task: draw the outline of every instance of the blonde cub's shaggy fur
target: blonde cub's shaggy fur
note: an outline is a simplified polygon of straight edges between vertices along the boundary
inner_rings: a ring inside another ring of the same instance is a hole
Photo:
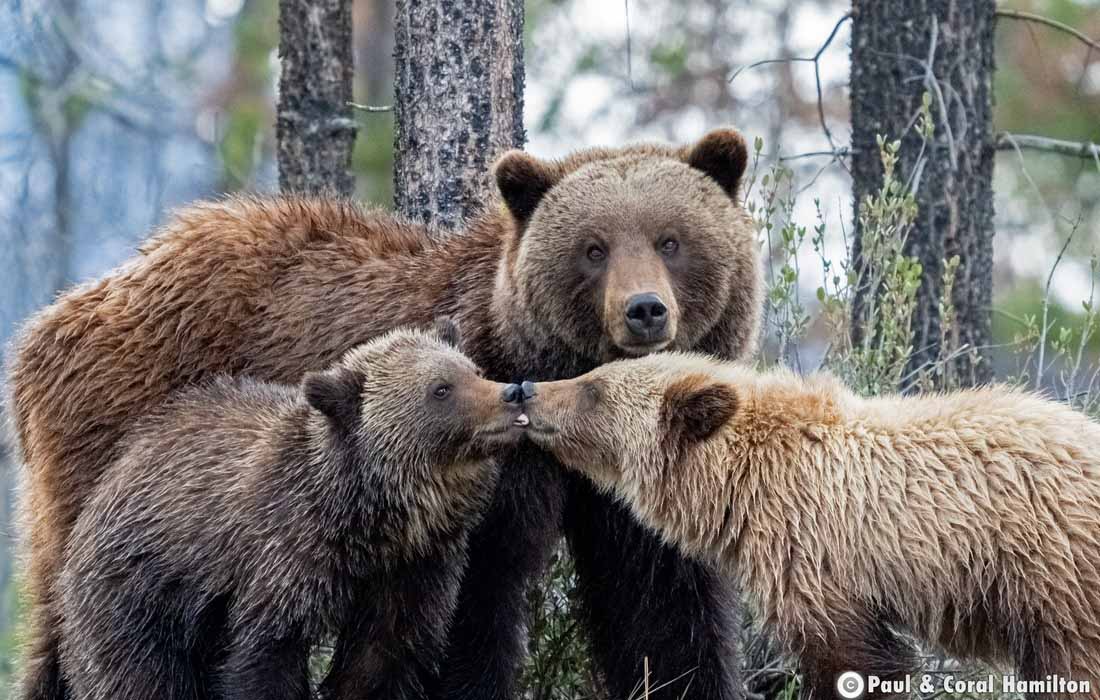
[[[787,372],[760,373],[693,354],[665,354],[611,363],[573,380],[536,384],[536,396],[527,406],[530,438],[628,504],[639,519],[692,557],[718,561],[739,579],[766,628],[773,630],[799,659],[806,689],[816,697],[833,695],[836,675],[851,669],[892,679],[917,670],[915,653],[895,632],[902,629],[959,657],[980,659],[1014,668],[1020,678],[1043,680],[1048,674],[1091,683],[1091,698],[1100,696],[1100,425],[1066,406],[1006,387],[918,397],[860,398],[826,374],[803,378]]]

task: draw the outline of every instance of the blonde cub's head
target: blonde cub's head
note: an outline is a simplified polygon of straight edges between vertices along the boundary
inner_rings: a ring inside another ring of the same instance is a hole
[[[532,397],[524,403],[530,423],[527,434],[535,443],[554,454],[566,466],[584,474],[602,489],[628,494],[662,479],[668,469],[680,463],[686,453],[710,438],[736,414],[739,400],[727,367],[707,356],[687,353],[663,353],[609,363],[575,379],[534,384]]]

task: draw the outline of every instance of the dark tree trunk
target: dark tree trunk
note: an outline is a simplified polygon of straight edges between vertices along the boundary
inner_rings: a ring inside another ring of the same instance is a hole
[[[523,145],[523,2],[519,0],[398,0],[396,18],[394,202],[398,211],[419,220],[454,228],[478,209],[489,189],[488,170],[494,158],[505,150]]]
[[[278,145],[279,183],[282,190],[308,193],[331,192],[350,195],[355,185],[350,166],[357,125],[351,116],[353,61],[351,0],[280,0],[280,35],[279,52],[281,63],[276,129]]]
[[[948,369],[961,384],[983,383],[992,377],[987,348],[991,341],[992,247],[993,228],[992,175],[994,156],[992,117],[993,37],[996,7],[993,0],[854,0],[851,66],[851,98],[854,193],[857,204],[882,186],[882,169],[875,136],[903,140],[899,170],[903,179],[914,172],[922,140],[912,127],[925,90],[931,92],[935,135],[927,147],[916,195],[919,207],[918,219],[907,241],[906,253],[919,258],[924,270],[914,321],[913,353],[908,370],[923,366],[941,356],[940,306],[944,260],[958,254],[960,261],[952,296],[957,315],[955,344],[978,348],[976,364],[969,355],[956,358]],[[939,91],[925,78],[931,42],[936,41],[931,69]],[[858,216],[853,258],[860,254]]]

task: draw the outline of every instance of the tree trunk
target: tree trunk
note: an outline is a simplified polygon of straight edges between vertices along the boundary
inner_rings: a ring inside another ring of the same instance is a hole
[[[395,138],[394,194],[397,211],[419,220],[453,228],[477,211],[490,187],[487,173],[493,160],[503,151],[523,145],[523,2],[519,0],[398,0],[396,13]]]
[[[279,17],[281,70],[276,125],[280,188],[285,192],[352,194],[355,180],[349,170],[357,126],[351,115],[353,61],[351,0],[281,0]]]
[[[906,253],[920,259],[924,272],[914,316],[913,352],[909,372],[941,357],[941,303],[944,259],[961,258],[951,298],[957,313],[950,345],[977,348],[975,357],[966,354],[951,361],[944,370],[963,385],[987,382],[993,375],[988,353],[991,337],[992,253],[993,222],[992,181],[994,154],[992,119],[993,35],[996,9],[994,0],[853,0],[853,26],[851,63],[852,163],[856,205],[880,189],[883,175],[875,136],[903,140],[899,170],[903,179],[914,173],[923,138],[912,129],[925,91],[931,92],[935,134],[925,149],[925,162],[915,191],[920,213],[906,243]],[[853,260],[861,254],[858,215]],[[928,78],[930,49],[934,52]]]

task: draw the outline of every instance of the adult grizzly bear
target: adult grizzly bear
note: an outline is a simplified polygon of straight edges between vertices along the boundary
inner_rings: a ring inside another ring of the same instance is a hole
[[[104,467],[118,456],[118,441],[134,420],[148,414],[173,391],[217,372],[288,383],[337,359],[346,349],[398,325],[424,325],[443,313],[458,320],[466,351],[488,376],[500,381],[573,377],[609,359],[667,348],[697,349],[728,358],[745,357],[755,347],[761,303],[761,276],[755,232],[737,197],[748,156],[742,137],[734,130],[716,130],[688,147],[645,145],[583,151],[553,163],[512,151],[496,162],[495,176],[504,204],[493,200],[462,236],[433,230],[338,201],[296,198],[235,198],[185,209],[118,271],[66,294],[31,321],[18,341],[11,375],[14,417],[28,472],[23,508],[30,526],[31,644],[24,698],[56,697],[56,609],[52,594],[66,537]],[[551,458],[528,444],[504,471],[492,507],[471,537],[470,562],[451,633],[442,696],[450,698],[512,698],[522,648],[526,585],[538,576],[564,525],[577,567],[581,602],[596,657],[616,698],[629,697],[648,657],[652,683],[671,699],[685,692],[719,700],[740,696],[730,585],[709,567],[690,561],[637,525],[627,511],[559,470],[532,467]],[[369,671],[369,647],[337,649],[335,677],[354,689],[356,678]]]
[[[638,517],[687,554],[731,568],[765,623],[800,660],[805,689],[815,697],[833,697],[838,675],[850,670],[891,680],[918,670],[914,650],[893,632],[899,628],[954,655],[1015,667],[1028,695],[1074,696],[1071,683],[1090,682],[1075,695],[1100,698],[1100,424],[1064,405],[1009,388],[988,388],[926,397],[861,399],[826,374],[802,378],[787,372],[758,373],[698,355],[670,354],[611,363],[577,379],[534,385],[534,400],[525,403],[530,438],[631,506]]]
[[[399,330],[356,348],[329,371],[307,373],[300,387],[221,377],[173,396],[130,430],[120,444],[121,456],[106,470],[78,518],[70,538],[59,588],[62,606],[61,669],[75,697],[88,700],[308,699],[310,646],[345,629],[348,616],[367,610],[367,627],[359,632],[375,646],[373,675],[362,679],[361,697],[421,699],[434,681],[464,566],[467,533],[490,499],[498,470],[493,455],[522,438],[524,421],[518,387],[482,380],[472,362],[435,335]]]

